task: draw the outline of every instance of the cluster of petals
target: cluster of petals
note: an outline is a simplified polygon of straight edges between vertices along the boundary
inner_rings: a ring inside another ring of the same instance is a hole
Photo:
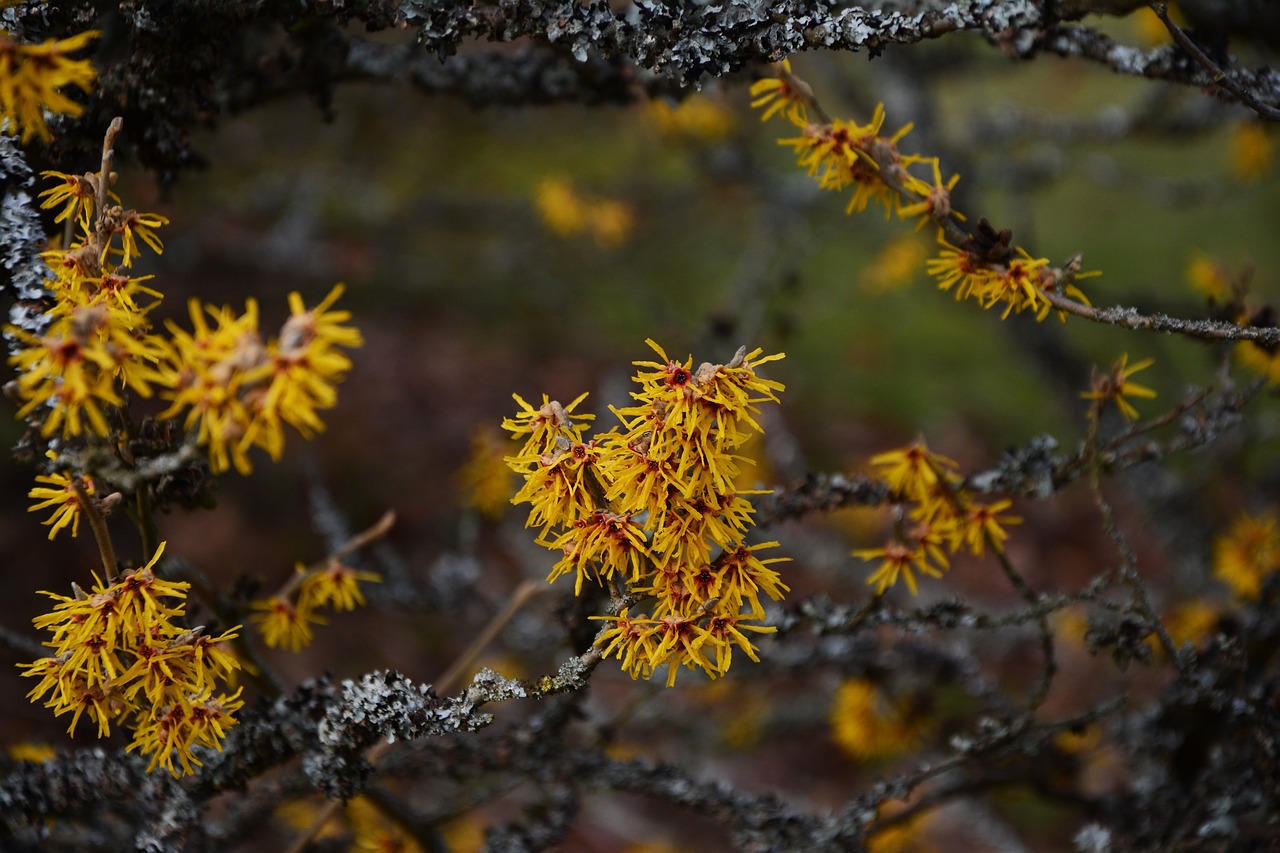
[[[351,611],[366,604],[360,584],[364,582],[381,582],[381,576],[376,572],[359,570],[344,563],[335,556],[319,566],[310,568],[300,563],[296,565],[294,576],[284,588],[268,598],[250,602],[251,618],[269,648],[285,648],[297,652],[310,645],[314,638],[312,626],[326,624],[327,620],[319,611],[324,607],[336,612]]]
[[[142,284],[148,277],[130,277],[100,262],[93,249],[96,243],[81,242],[65,252],[50,251],[44,254],[56,276],[47,283],[54,299],[44,316],[45,324],[42,335],[12,325],[5,331],[19,343],[9,362],[17,369],[16,389],[22,400],[18,418],[40,417],[42,436],[109,435],[108,412],[124,405],[124,394],[131,392],[145,399],[160,380],[158,368],[165,343],[152,333],[148,315],[158,302],[159,294]]]
[[[287,423],[308,439],[325,428],[318,413],[337,404],[336,384],[343,379],[353,364],[343,350],[363,344],[359,331],[347,324],[350,312],[329,310],[345,289],[337,284],[316,308],[307,309],[298,293],[289,294],[291,313],[277,337],[264,342],[258,327],[259,317],[256,301],[249,299],[242,314],[225,305],[217,309],[192,298],[189,304],[190,333],[172,321],[168,325],[172,338],[160,370],[169,406],[159,417],[163,419],[183,417],[184,427],[195,432],[199,443],[207,448],[212,469],[217,474],[233,466],[243,474],[253,469],[247,452],[254,447],[265,449],[272,459],[279,459],[284,447],[284,427]]]
[[[23,666],[25,676],[41,679],[27,696],[32,701],[42,700],[57,715],[71,714],[70,733],[85,715],[96,724],[99,738],[110,734],[112,721],[124,723],[135,732],[130,748],[152,757],[150,769],[162,766],[178,776],[175,758],[187,773],[200,762],[192,752],[194,746],[218,747],[223,731],[236,723],[232,714],[240,705],[238,698],[218,691],[240,665],[224,646],[238,635],[238,626],[214,637],[205,634],[203,628],[189,629],[179,625],[189,583],[164,580],[154,572],[165,546],[162,542],[152,559],[142,568],[127,571],[113,584],[96,583],[88,594],[75,587],[71,596],[45,592],[55,603],[51,611],[34,618],[35,627],[50,631],[50,655]]]
[[[905,516],[897,527],[897,535],[882,547],[854,550],[853,556],[880,563],[866,582],[882,594],[902,580],[913,596],[918,592],[917,573],[939,578],[950,566],[950,555],[967,548],[974,556],[982,556],[988,547],[999,554],[1008,535],[1004,527],[1021,522],[1018,517],[1003,514],[1012,504],[1006,498],[988,504],[979,502],[961,485],[963,481],[953,460],[929,450],[921,439],[903,448],[878,454],[870,460],[877,475],[889,485],[894,497],[905,509]]]
[[[608,617],[597,643],[633,677],[647,679],[663,667],[670,685],[682,666],[716,677],[727,672],[735,648],[756,660],[750,634],[775,630],[759,623],[766,616],[761,597],[780,600],[788,589],[771,565],[783,559],[757,556],[778,543],[745,544],[754,511],[738,482],[750,460],[746,444],[764,431],[759,421],[760,404],[777,401],[782,384],[759,375],[757,367],[782,357],[742,348],[727,363],[694,365],[692,359],[674,360],[652,340],[648,342],[659,360],[636,362],[634,405],[612,409],[620,423],[601,435],[585,436],[592,416],[575,413],[585,395],[565,405],[545,397],[537,407],[516,396],[520,411],[502,424],[523,445],[507,462],[525,481],[513,502],[530,504],[527,526],[539,528],[539,543],[561,555],[547,580],[572,574],[577,594],[588,584],[610,585],[614,592],[639,603]]]
[[[1075,271],[1068,275],[1049,269],[1048,259],[1034,258],[1020,248],[989,257],[966,246],[957,247],[946,239],[947,227],[954,232],[953,221],[965,221],[965,216],[953,208],[951,195],[960,178],[955,173],[944,179],[939,157],[901,153],[899,143],[913,129],[909,123],[889,136],[880,135],[886,119],[883,103],[877,105],[867,125],[842,119],[813,121],[812,94],[807,85],[793,75],[788,61],[775,65],[776,75],[752,84],[752,106],[763,110],[762,119],[780,116],[800,130],[800,135],[777,140],[794,151],[798,163],[824,190],[851,191],[846,213],[862,212],[875,202],[883,207],[887,217],[895,212],[901,220],[916,219],[918,228],[932,222],[938,226],[939,254],[928,262],[928,272],[937,279],[940,289],[954,292],[958,300],[973,300],[986,309],[1002,308],[1002,318],[1029,310],[1041,322],[1052,312],[1046,293],[1057,290],[1088,305],[1087,297],[1072,282],[1087,275]]]

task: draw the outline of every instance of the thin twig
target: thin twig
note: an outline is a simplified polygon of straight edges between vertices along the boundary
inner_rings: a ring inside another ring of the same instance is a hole
[[[1183,674],[1187,674],[1187,665],[1178,654],[1176,645],[1162,622],[1136,569],[1137,558],[1123,533],[1118,526],[1111,506],[1102,494],[1100,478],[1100,465],[1097,454],[1097,434],[1099,418],[1096,411],[1091,414],[1085,445],[1090,461],[1090,482],[1095,504],[1102,518],[1103,529],[1121,556],[1120,577],[1130,590],[1133,600],[1154,631],[1165,655]]]
[[[1044,662],[1039,679],[1029,694],[1027,701],[1027,712],[1029,719],[1046,699],[1058,669],[1053,636],[1049,626],[1047,614],[1041,611],[1036,619],[1040,634],[1042,651]],[[1018,593],[1034,610],[1039,608],[1041,598],[1028,584],[988,530],[984,535],[1005,575]]]
[[[548,588],[547,583],[527,580],[520,584],[508,599],[502,610],[494,616],[480,633],[432,685],[438,694],[448,693],[488,645],[524,605]]]
[[[1225,90],[1260,116],[1271,121],[1280,121],[1280,109],[1261,102],[1250,92],[1235,81],[1233,75],[1223,70],[1176,24],[1169,17],[1166,2],[1151,3],[1150,7],[1163,23],[1177,44],[1211,75],[1213,83],[1220,88]]]
[[[122,129],[123,119],[118,116],[112,119],[104,136],[101,164],[98,183],[97,214],[95,222],[95,230],[101,239],[105,223],[112,163],[115,155],[114,146],[115,141]]]
[[[82,511],[92,530],[98,547],[108,585],[115,583],[117,575],[117,561],[112,541],[104,519],[97,506],[89,497],[78,475],[73,471],[69,479]]]
[[[387,510],[373,525],[357,533],[329,555],[302,570],[294,572],[274,595],[279,598],[287,598],[308,577],[329,568],[332,563],[385,536],[397,520],[394,510]]]

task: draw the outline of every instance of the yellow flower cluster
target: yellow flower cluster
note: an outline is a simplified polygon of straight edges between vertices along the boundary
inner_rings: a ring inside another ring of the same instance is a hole
[[[20,135],[24,144],[34,135],[47,142],[52,138],[45,121],[44,110],[79,117],[84,108],[59,91],[68,86],[75,86],[88,93],[97,74],[88,60],[71,59],[66,55],[81,50],[100,34],[96,31],[89,31],[61,40],[50,39],[38,45],[17,44],[4,30],[0,30],[0,130],[12,136]]]
[[[166,347],[162,339],[152,334],[149,313],[159,302],[161,294],[141,283],[152,277],[131,277],[110,262],[117,255],[124,266],[131,262],[139,239],[159,252],[162,247],[152,229],[167,222],[163,217],[124,209],[114,204],[97,217],[97,230],[89,230],[98,195],[97,178],[45,172],[59,183],[42,194],[44,208],[61,206],[60,220],[71,219],[81,225],[81,238],[65,249],[44,252],[44,259],[56,276],[45,283],[53,295],[53,305],[45,312],[45,331],[40,336],[13,326],[5,330],[23,344],[8,361],[18,369],[16,388],[24,403],[18,412],[19,419],[42,414],[41,435],[78,436],[88,432],[107,437],[112,432],[105,412],[125,406],[124,392],[131,391],[144,398],[152,395],[152,385],[163,381],[157,367]]]
[[[45,705],[59,715],[71,713],[71,734],[84,714],[97,725],[98,737],[109,736],[112,721],[122,721],[135,733],[129,748],[151,756],[149,771],[161,766],[175,775],[190,774],[201,763],[192,751],[197,745],[219,749],[226,730],[237,723],[233,715],[243,704],[239,690],[229,695],[218,688],[240,664],[222,645],[237,636],[239,626],[214,637],[203,635],[203,628],[187,629],[174,622],[182,617],[188,584],[159,579],[153,571],[164,550],[164,542],[144,567],[125,572],[117,582],[105,586],[97,582],[88,595],[75,586],[73,597],[43,592],[57,602],[51,612],[34,618],[35,627],[50,630],[52,655],[24,665],[24,675],[41,679],[27,697],[34,702],[46,697]]]
[[[1011,506],[1011,500],[1004,499],[988,504],[976,502],[962,486],[954,460],[929,451],[922,439],[904,448],[879,454],[872,458],[871,463],[876,472],[889,486],[895,498],[906,505],[906,519],[911,525],[900,524],[897,537],[881,548],[854,550],[853,555],[865,560],[881,560],[880,567],[866,580],[880,595],[902,578],[913,595],[919,592],[914,570],[937,578],[950,567],[949,555],[967,547],[974,556],[982,556],[988,546],[999,554],[1008,535],[1004,527],[1022,522],[1019,517],[1000,514]]]
[[[338,558],[331,558],[320,566],[310,569],[299,563],[292,578],[281,590],[267,599],[251,602],[252,619],[261,633],[266,644],[272,648],[286,647],[296,653],[313,641],[312,624],[326,624],[326,619],[316,611],[325,606],[337,612],[350,611],[366,604],[359,582],[381,582],[381,576],[374,572],[358,570],[343,563]]]
[[[1238,598],[1249,601],[1259,599],[1263,580],[1266,576],[1280,569],[1280,517],[1273,509],[1257,516],[1242,513],[1224,534],[1215,541],[1213,552],[1213,571],[1215,576],[1226,584]]]
[[[327,842],[330,847],[358,852],[381,853],[422,853],[423,848],[366,796],[357,796],[343,803],[343,809],[329,816],[311,836],[318,841]],[[306,798],[287,802],[277,807],[275,813],[286,825],[297,831],[312,833],[312,826],[325,808],[324,801],[313,798]],[[483,848],[483,830],[471,819],[452,821],[439,833],[447,843],[445,849],[459,853],[475,853]],[[475,844],[459,845],[451,829],[464,824],[474,830]]]
[[[42,435],[112,437],[111,413],[126,406],[126,391],[149,398],[157,387],[171,403],[160,419],[181,418],[208,450],[212,470],[218,474],[233,465],[244,474],[251,470],[247,452],[256,445],[278,460],[283,448],[285,423],[308,437],[325,428],[317,413],[336,404],[336,385],[352,366],[343,349],[362,345],[360,333],[346,324],[350,312],[329,310],[344,290],[337,284],[320,304],[308,310],[297,292],[289,295],[290,314],[277,337],[264,343],[259,333],[257,305],[251,299],[242,315],[225,306],[215,309],[190,301],[191,333],[168,321],[169,339],[154,332],[148,316],[162,298],[159,292],[142,284],[153,276],[132,277],[123,272],[139,256],[141,244],[160,254],[164,248],[154,229],[168,223],[165,217],[112,205],[98,211],[99,177],[45,172],[57,185],[41,194],[44,208],[59,208],[58,219],[79,225],[79,237],[66,249],[46,252],[44,258],[56,276],[46,282],[54,297],[41,336],[13,326],[6,330],[24,344],[9,360],[18,370],[17,389],[24,402],[18,417],[42,416]]]
[[[982,219],[975,233],[960,248],[947,241],[943,226],[966,218],[952,207],[951,194],[960,177],[954,174],[944,180],[938,158],[900,152],[898,144],[912,129],[910,123],[888,137],[880,135],[886,119],[883,104],[877,105],[868,124],[842,120],[815,122],[810,115],[814,97],[808,85],[793,75],[788,60],[777,65],[777,77],[756,81],[751,89],[753,107],[764,109],[763,120],[778,115],[802,131],[799,136],[778,139],[778,143],[793,148],[799,164],[825,190],[842,191],[852,188],[846,212],[862,212],[873,203],[882,205],[887,217],[896,211],[899,219],[916,219],[918,229],[931,221],[939,226],[940,255],[928,261],[927,268],[942,290],[954,290],[957,299],[972,299],[987,309],[1004,306],[1003,320],[1014,312],[1033,311],[1038,321],[1046,318],[1052,309],[1043,294],[1062,286],[1064,293],[1088,303],[1082,292],[1069,282],[1085,276],[1074,270],[1068,275],[1050,269],[1048,259],[1032,257],[1022,249],[1010,246],[1010,232],[997,233]],[[914,166],[928,170],[925,178],[913,172]]]
[[[634,227],[634,214],[625,202],[611,199],[585,197],[567,178],[553,177],[540,182],[536,192],[535,206],[543,222],[556,234],[563,237],[589,232],[600,246],[615,247],[625,242]]]
[[[606,656],[615,655],[632,678],[648,678],[665,664],[670,686],[682,665],[716,677],[728,671],[735,646],[754,660],[757,654],[747,634],[775,631],[758,623],[765,615],[761,595],[779,601],[788,589],[770,565],[783,559],[757,556],[778,543],[744,544],[754,508],[733,484],[749,460],[739,453],[751,435],[763,432],[755,417],[760,403],[777,401],[781,383],[758,376],[757,367],[783,357],[742,349],[726,364],[675,362],[654,342],[647,341],[662,360],[637,362],[635,405],[613,410],[622,424],[588,440],[584,434],[592,416],[573,413],[585,395],[564,406],[545,397],[537,409],[516,395],[521,411],[502,425],[525,444],[508,462],[526,481],[512,502],[531,504],[527,526],[540,527],[539,543],[562,554],[547,580],[573,573],[577,594],[585,582],[610,583],[619,595],[640,596],[647,604],[643,615],[628,607],[613,616],[595,617],[611,623],[597,640]]]
[[[308,310],[297,292],[289,295],[291,314],[282,326],[279,336],[264,343],[258,329],[258,304],[250,298],[242,315],[227,306],[215,309],[192,298],[188,306],[193,332],[187,332],[174,323],[167,324],[173,338],[161,366],[166,398],[173,402],[159,417],[175,418],[185,414],[184,427],[197,430],[200,443],[208,447],[212,470],[218,474],[233,465],[243,474],[252,471],[247,450],[258,446],[278,460],[284,448],[284,424],[291,425],[307,438],[325,428],[317,412],[337,404],[335,386],[353,365],[342,349],[362,346],[360,331],[344,324],[350,319],[350,312],[329,310],[345,289],[337,284],[320,304]]]
[[[920,217],[920,226],[929,221],[944,221],[951,217],[963,220],[963,216],[951,209],[950,194],[959,179],[957,174],[943,181],[938,158],[901,154],[897,143],[913,129],[909,123],[887,138],[880,135],[886,118],[883,104],[877,104],[869,124],[860,125],[853,121],[837,120],[822,123],[811,121],[806,104],[813,97],[807,85],[792,75],[789,60],[779,64],[777,78],[759,80],[752,85],[753,107],[764,108],[763,120],[779,114],[802,132],[800,136],[779,139],[779,144],[793,148],[800,165],[826,190],[841,191],[853,187],[846,212],[862,212],[873,202],[882,204],[888,216],[896,210],[901,219]],[[929,179],[923,179],[909,171],[914,165],[926,165],[931,171]]]

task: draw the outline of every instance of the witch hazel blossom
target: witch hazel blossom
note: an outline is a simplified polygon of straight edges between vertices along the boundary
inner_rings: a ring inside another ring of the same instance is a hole
[[[788,558],[766,556],[778,542],[746,544],[755,512],[747,496],[764,492],[739,488],[744,472],[752,463],[748,443],[764,433],[759,418],[761,405],[777,402],[784,385],[758,374],[758,367],[784,357],[742,348],[725,364],[673,360],[657,343],[648,341],[659,360],[635,362],[633,405],[612,409],[619,424],[588,439],[585,433],[592,416],[575,413],[585,394],[565,406],[545,396],[537,408],[517,396],[520,412],[502,424],[523,446],[506,461],[526,481],[512,503],[531,505],[526,526],[540,528],[538,543],[561,554],[547,580],[573,575],[576,595],[591,583],[608,587],[615,597],[615,613],[594,618],[606,623],[595,643],[606,657],[616,657],[630,677],[648,679],[665,667],[666,684],[673,684],[682,665],[715,679],[729,671],[735,649],[758,661],[751,634],[771,633],[762,598],[779,601],[789,589],[772,566]]]

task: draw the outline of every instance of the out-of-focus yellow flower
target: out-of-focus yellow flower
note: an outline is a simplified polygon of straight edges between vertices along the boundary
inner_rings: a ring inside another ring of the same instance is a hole
[[[1251,341],[1238,341],[1234,350],[1236,360],[1246,368],[1265,378],[1270,385],[1280,385],[1280,348],[1266,347]]]
[[[1274,158],[1274,145],[1268,129],[1260,122],[1243,122],[1236,125],[1232,132],[1230,148],[1230,162],[1232,174],[1238,179],[1248,182],[1257,181],[1269,172]]]
[[[1130,17],[1137,30],[1136,35],[1139,42],[1150,47],[1168,43],[1171,39],[1171,35],[1165,25],[1151,9],[1144,7],[1136,10]],[[1169,2],[1168,7],[1168,13],[1172,21],[1180,27],[1187,27],[1187,22],[1185,17],[1177,7],[1175,3]]]
[[[1220,613],[1219,608],[1205,601],[1193,600],[1181,604],[1165,617],[1165,626],[1176,647],[1188,643],[1197,646],[1208,637],[1218,624]]]
[[[352,828],[354,837],[353,849],[370,853],[386,853],[391,850],[397,853],[422,853],[422,848],[417,842],[365,797],[361,796],[348,801],[346,805],[346,817]]]
[[[1196,290],[1206,297],[1221,303],[1229,302],[1235,297],[1232,277],[1226,267],[1216,258],[1198,252],[1189,262],[1186,269],[1186,278]]]
[[[557,235],[567,236],[579,233],[585,229],[587,220],[587,204],[567,178],[556,177],[543,180],[538,186],[535,196],[535,206],[543,222]]]
[[[478,853],[485,848],[485,824],[476,817],[471,815],[465,815],[442,824],[440,833],[449,850],[453,853]]]
[[[868,266],[864,267],[858,277],[859,288],[870,295],[880,295],[901,289],[910,284],[913,279],[922,272],[927,254],[919,238],[913,235],[892,239],[885,245]]]
[[[933,811],[923,811],[899,822],[893,822],[886,825],[873,824],[867,843],[868,853],[935,853],[936,848],[928,842],[926,835],[932,822]],[[881,807],[878,821],[894,817],[903,811],[907,805],[890,802]]]
[[[24,45],[14,42],[5,31],[0,30],[0,121],[6,134],[19,135],[24,144],[34,135],[47,142],[52,138],[45,121],[44,110],[74,116],[82,115],[84,108],[58,90],[68,86],[75,86],[88,93],[97,76],[89,60],[72,60],[66,55],[81,50],[100,33],[96,31],[88,31],[62,40],[50,39],[38,45]]]
[[[50,744],[24,741],[7,747],[7,752],[10,758],[15,761],[33,763],[42,763],[50,760],[56,756],[56,751]]]
[[[1220,580],[1227,584],[1238,598],[1250,601],[1258,599],[1265,576],[1280,569],[1280,518],[1273,509],[1257,516],[1242,513],[1226,532],[1215,541],[1213,551],[1213,573]]]
[[[656,99],[649,102],[647,114],[663,134],[710,143],[717,142],[727,137],[736,127],[736,116],[721,99],[695,92],[673,106],[664,99]]]
[[[351,611],[366,603],[359,586],[360,581],[381,583],[381,576],[375,572],[354,569],[332,558],[328,566],[308,575],[300,587],[298,609],[309,612],[320,606],[328,606],[335,611]],[[300,564],[296,568],[301,571],[306,568]]]
[[[602,199],[592,202],[588,209],[588,227],[597,243],[603,247],[612,248],[623,244],[634,229],[635,219],[632,209],[627,203],[617,200]]]
[[[567,237],[588,231],[598,244],[607,248],[615,247],[626,241],[634,226],[634,214],[630,206],[622,201],[604,198],[586,196],[579,192],[568,178],[554,177],[541,181],[536,192],[534,202],[539,215],[546,226],[560,237]]]
[[[325,620],[310,610],[282,597],[274,596],[266,600],[252,602],[250,619],[257,625],[267,645],[272,648],[287,647],[290,651],[297,652],[310,645],[313,639],[311,624],[325,624]]]
[[[892,756],[907,749],[914,743],[915,735],[901,710],[895,707],[876,685],[867,679],[848,679],[838,687],[829,715],[829,719],[836,742],[849,756],[858,761],[876,760]]]

